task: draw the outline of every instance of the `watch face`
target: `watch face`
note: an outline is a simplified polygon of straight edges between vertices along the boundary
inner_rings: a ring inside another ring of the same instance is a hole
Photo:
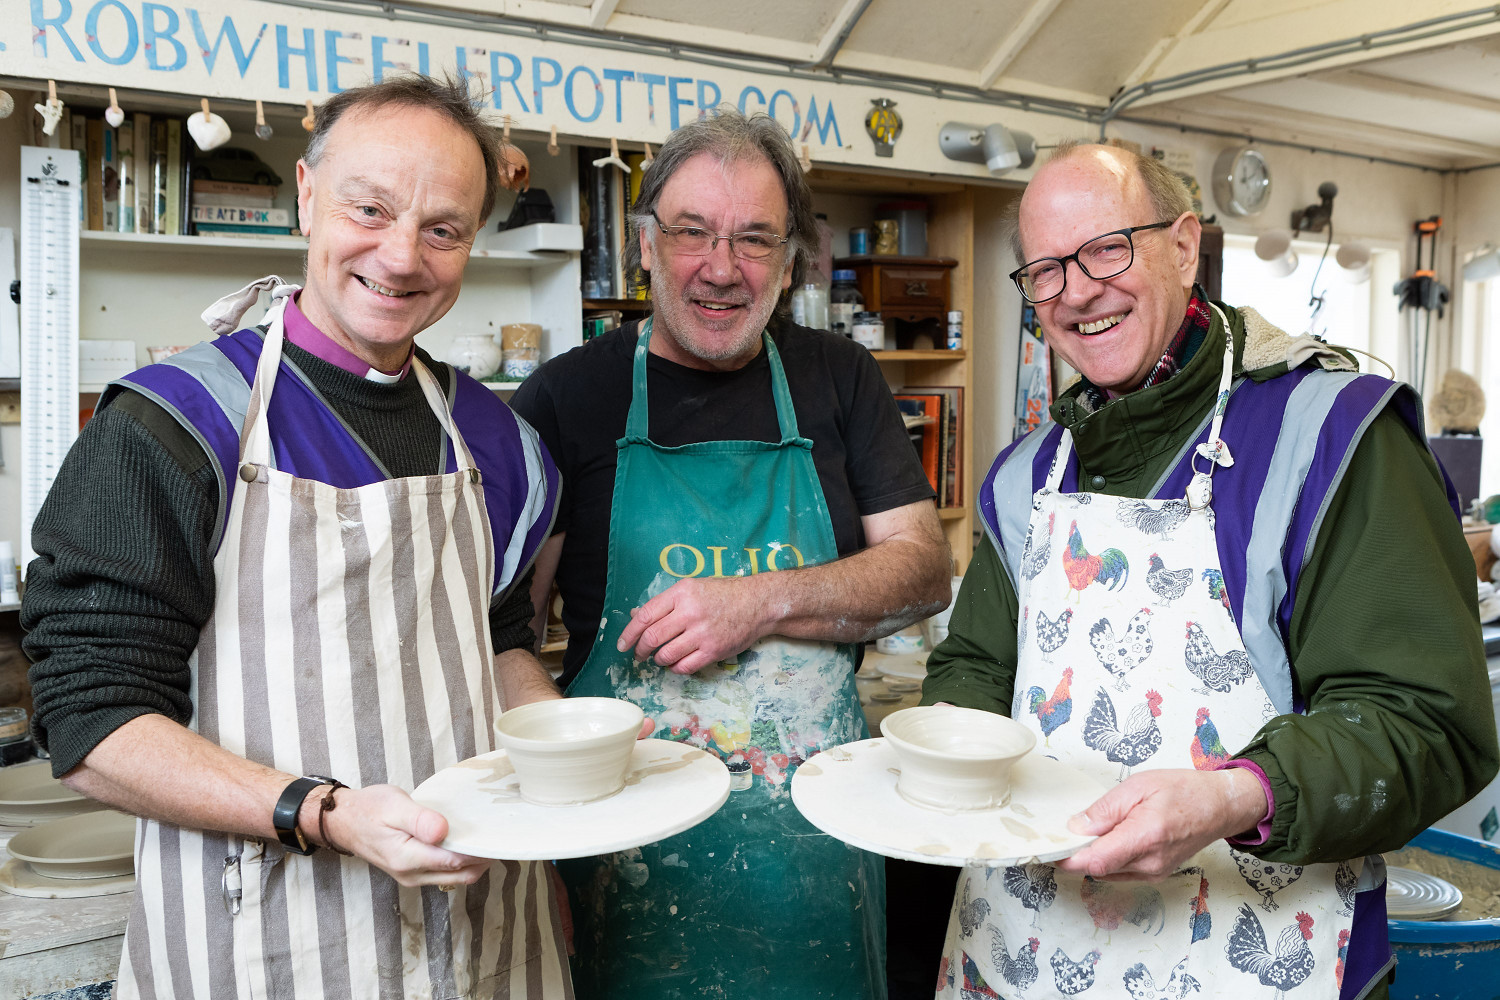
[[[1224,151],[1215,164],[1214,189],[1215,197],[1224,213],[1233,216],[1247,216],[1256,214],[1263,209],[1269,200],[1271,181],[1268,163],[1260,152],[1249,146]]]

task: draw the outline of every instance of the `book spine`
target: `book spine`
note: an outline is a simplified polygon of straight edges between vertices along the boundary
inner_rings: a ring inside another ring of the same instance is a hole
[[[118,231],[118,224],[120,197],[119,163],[117,150],[118,138],[117,131],[105,124],[102,134],[100,174],[103,183],[102,222],[102,230],[112,232]]]
[[[274,198],[277,191],[276,187],[270,185],[197,179],[192,182],[192,195],[196,203],[201,195],[237,195],[239,200],[233,204],[255,204],[246,200],[248,198]]]
[[[135,157],[134,203],[135,219],[134,232],[144,234],[154,232],[154,208],[155,196],[152,169],[152,124],[150,115],[138,112],[134,117]]]
[[[136,229],[135,212],[136,181],[135,152],[135,132],[133,120],[125,120],[116,130],[117,147],[116,151],[117,171],[119,178],[119,204],[117,218],[117,231],[123,233],[134,233]]]
[[[183,179],[182,122],[176,118],[167,120],[165,221],[163,233],[175,235],[184,233],[182,191]]]
[[[96,231],[103,230],[103,132],[105,125],[102,119],[89,118],[86,124],[87,154],[85,158],[87,166],[88,217],[87,222],[88,229]]]
[[[193,224],[198,234],[245,233],[256,233],[271,235],[287,236],[291,232],[288,226],[253,225],[243,224],[202,222]]]
[[[215,193],[207,193],[200,190],[196,183],[192,191],[191,200],[192,206],[214,206],[268,209],[275,208],[274,199],[270,196],[263,196]]]
[[[244,206],[223,206],[201,205],[195,202],[191,207],[191,220],[196,223],[206,223],[277,227],[286,228],[290,226],[290,212],[285,209],[248,207]]]
[[[167,122],[162,119],[152,122],[152,146],[151,161],[153,200],[152,233],[166,234],[167,184]]]

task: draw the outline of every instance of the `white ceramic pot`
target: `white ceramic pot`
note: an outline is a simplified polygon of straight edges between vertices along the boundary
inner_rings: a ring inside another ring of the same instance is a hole
[[[523,799],[541,805],[565,805],[593,801],[615,794],[623,788],[633,749],[645,716],[638,706],[618,699],[583,697],[530,703],[503,713],[495,723],[496,735],[515,769]]]
[[[895,751],[901,767],[897,785],[899,793],[916,804],[943,810],[973,810],[1002,806],[1009,800],[1011,771],[1015,763],[1035,747],[1035,734],[1014,720],[993,713],[949,706],[929,706],[904,709],[883,719],[880,733]]]
[[[476,379],[483,379],[493,375],[500,369],[502,358],[501,348],[490,335],[461,335],[453,338],[443,360]]]

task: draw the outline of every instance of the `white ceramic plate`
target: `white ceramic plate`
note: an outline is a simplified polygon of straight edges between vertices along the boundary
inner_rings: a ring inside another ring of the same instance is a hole
[[[50,763],[44,760],[0,769],[0,826],[29,827],[61,817],[93,810],[97,805],[51,776]]]
[[[99,810],[55,820],[17,834],[7,845],[10,855],[25,862],[38,874],[51,879],[87,879],[127,875],[134,871],[135,818],[112,810]]]
[[[1067,828],[1067,818],[1088,806],[1106,791],[1104,787],[1074,768],[1033,751],[1014,765],[1010,803],[1003,807],[976,811],[946,812],[915,805],[897,792],[898,758],[882,737],[844,745],[818,754],[799,767],[792,781],[792,801],[810,823],[844,843],[881,855],[932,864],[966,867],[997,867],[1065,858],[1096,838],[1072,834]]]
[[[54,899],[78,898],[111,895],[132,891],[137,883],[133,872],[123,875],[100,878],[80,879],[56,879],[37,874],[26,862],[9,858],[0,868],[0,892],[23,897]]]
[[[710,816],[727,800],[730,775],[718,757],[691,745],[660,739],[645,739],[635,745],[624,789],[609,798],[573,805],[542,807],[520,798],[518,782],[504,749],[478,756],[434,774],[412,793],[417,801],[443,814],[449,820],[449,835],[442,846],[475,857],[515,860],[551,860],[591,856],[645,845],[686,830]]]

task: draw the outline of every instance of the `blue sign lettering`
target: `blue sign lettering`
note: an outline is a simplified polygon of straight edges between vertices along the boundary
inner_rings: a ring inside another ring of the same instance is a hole
[[[687,96],[683,96],[678,93],[679,85],[693,84],[693,79],[686,77],[670,77],[667,85],[670,114],[670,127],[674,130],[678,128],[680,124],[679,108],[693,105],[693,99]]]
[[[800,133],[801,121],[800,107],[794,96],[788,91],[784,89],[779,89],[772,95],[767,113],[778,122],[782,121],[777,112],[778,103],[783,97],[791,103],[794,114],[794,122],[788,130],[789,134],[795,137]]]
[[[290,89],[289,61],[293,57],[300,57],[305,61],[306,77],[306,90],[317,91],[317,73],[316,66],[315,33],[312,28],[302,28],[303,40],[303,47],[295,48],[290,45],[288,27],[278,24],[276,30],[278,74],[279,86],[284,89]]]
[[[390,61],[385,58],[385,47],[389,44],[400,46],[407,46],[409,41],[402,39],[389,39],[383,36],[372,36],[372,76],[373,82],[380,83],[383,79],[385,68],[402,69],[410,69],[410,63]]]
[[[820,143],[824,145],[828,145],[828,134],[831,128],[833,133],[835,146],[843,146],[831,101],[826,106],[826,116],[820,119],[815,96],[810,98],[807,119],[808,124],[817,131]]]
[[[636,78],[634,72],[607,68],[602,71],[604,78],[614,83],[615,99],[615,123],[623,122],[621,86],[624,81],[634,82]]]
[[[324,31],[325,69],[328,91],[335,94],[344,91],[338,81],[338,63],[359,63],[364,60],[340,55],[337,49],[337,42],[344,36],[342,32],[334,30]],[[363,36],[355,34],[348,37],[358,40]]]
[[[267,24],[262,23],[248,53],[245,52],[233,21],[227,16],[222,19],[218,34],[211,46],[198,11],[189,7],[187,13],[207,71],[212,74],[216,65],[220,45],[227,40],[241,79],[245,76],[250,63],[267,28]]]
[[[718,84],[710,80],[697,80],[697,103],[700,118],[713,110],[721,101],[722,93]],[[710,89],[712,90],[712,96],[707,96]]]
[[[763,110],[766,106],[766,102],[764,94],[759,88],[752,86],[747,86],[742,91],[737,103],[738,110],[743,114],[750,114],[747,110],[747,104],[749,99],[752,94]]]
[[[134,16],[121,0],[100,0],[89,11],[85,20],[85,31],[87,42],[90,48],[99,59],[111,65],[124,65],[134,58],[139,42],[139,32]],[[99,40],[99,21],[101,14],[106,8],[113,8],[119,11],[125,22],[126,34],[125,47],[118,56],[111,56],[105,53]]]
[[[34,54],[43,58],[47,57],[47,29],[55,29],[57,35],[66,46],[75,61],[84,62],[84,56],[66,32],[63,24],[71,18],[72,10],[70,0],[58,0],[59,13],[56,18],[50,19],[45,16],[44,9],[45,0],[31,0],[31,13],[34,42]]]
[[[143,48],[146,53],[147,61],[151,69],[163,71],[178,71],[187,64],[187,52],[182,43],[175,37],[180,25],[179,15],[171,8],[152,3],[144,3],[142,9]],[[170,46],[176,52],[170,65],[162,65],[160,59],[162,45]],[[158,14],[165,18],[165,26],[158,27]]]
[[[576,119],[582,122],[591,122],[597,119],[601,113],[604,105],[604,97],[600,79],[591,69],[583,65],[577,65],[568,73],[564,86],[564,98],[569,113]],[[575,101],[575,80],[581,74],[587,74],[592,84],[594,101],[592,110],[588,115],[581,114]]]
[[[640,73],[638,79],[647,85],[647,103],[649,120],[654,124],[656,120],[655,116],[654,87],[666,84],[666,76],[659,74]]]
[[[563,76],[561,64],[555,59],[537,56],[532,58],[532,75],[535,112],[539,114],[543,113],[544,89],[556,86],[562,81]],[[549,68],[551,72],[548,79],[544,79],[542,72],[543,67]]]
[[[501,83],[509,83],[514,94],[521,113],[531,112],[517,84],[523,70],[521,59],[510,53],[491,52],[490,68],[493,88],[493,104],[496,110],[502,110]],[[508,60],[510,67],[510,75],[502,75],[499,67],[501,58]]]

